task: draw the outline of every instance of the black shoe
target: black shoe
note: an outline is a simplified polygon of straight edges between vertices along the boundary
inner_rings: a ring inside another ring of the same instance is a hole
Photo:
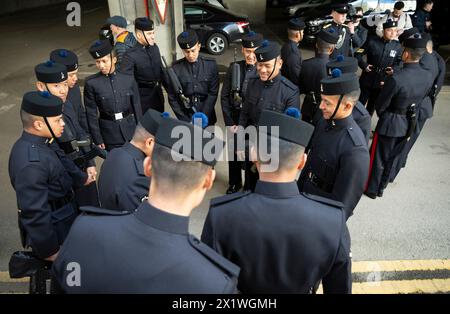
[[[383,196],[383,192],[385,191],[379,191],[377,195],[378,197],[382,197]]]
[[[372,193],[366,192],[363,193],[368,197],[372,199],[376,199],[377,195]]]
[[[226,194],[232,194],[238,192],[239,192],[239,191],[242,187],[242,185],[229,185],[228,190],[227,188]]]

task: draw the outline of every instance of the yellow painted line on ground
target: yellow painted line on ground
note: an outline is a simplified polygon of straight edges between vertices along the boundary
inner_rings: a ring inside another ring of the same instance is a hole
[[[25,282],[29,282],[29,278],[13,279],[10,278],[9,273],[10,272],[4,271],[0,271],[0,283],[4,283]]]
[[[352,288],[352,294],[406,294],[429,293],[450,293],[450,279],[434,279],[432,280],[414,280],[392,281],[369,282],[361,283],[353,283]]]
[[[450,270],[450,260],[446,259],[447,260],[409,260],[387,261],[370,261],[352,262],[352,273],[361,273],[377,271],[384,272],[399,272],[404,271],[431,270]]]

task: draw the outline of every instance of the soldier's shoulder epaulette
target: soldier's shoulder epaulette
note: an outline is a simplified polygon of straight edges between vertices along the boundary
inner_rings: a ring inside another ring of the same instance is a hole
[[[211,207],[213,207],[225,204],[230,202],[244,197],[250,194],[252,192],[248,191],[244,191],[242,192],[241,192],[225,195],[211,199],[210,204]]]
[[[85,79],[85,83],[86,82],[93,79],[101,76],[101,74],[102,73],[98,72],[94,74],[89,76]]]
[[[363,48],[358,48],[360,49],[356,50],[356,53],[360,53],[358,54],[364,53],[365,49]]]
[[[38,162],[40,161],[40,157],[39,150],[38,146],[33,144],[28,147],[28,160],[31,162]]]
[[[282,77],[281,82],[286,86],[293,90],[299,89],[298,88],[298,87],[288,79],[284,77]]]
[[[328,28],[333,25],[332,24],[332,23],[328,23],[326,24],[321,28],[324,29]]]
[[[220,268],[231,276],[236,277],[239,275],[240,268],[219,254],[207,245],[202,242],[193,235],[189,235],[188,238],[189,244],[196,250],[209,260],[211,262]]]
[[[355,106],[355,109],[359,111],[363,116],[368,115],[370,115],[366,108],[365,107],[362,103],[358,101]]]
[[[315,195],[303,192],[301,194],[305,197],[309,199],[326,205],[337,208],[342,209],[344,208],[344,204],[341,202],[327,198],[320,196]]]
[[[101,208],[90,206],[82,206],[84,207],[80,207],[80,211],[88,215],[96,215],[115,216],[122,216],[131,214],[133,212],[127,211],[113,210]]]
[[[367,144],[363,138],[357,134],[357,130],[355,130],[355,127],[350,127],[346,129],[355,146],[360,146],[367,145]]]

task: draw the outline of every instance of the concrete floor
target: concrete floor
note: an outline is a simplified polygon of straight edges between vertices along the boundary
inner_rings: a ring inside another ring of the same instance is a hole
[[[387,189],[383,198],[374,200],[363,197],[349,222],[352,239],[353,260],[381,260],[450,258],[450,136],[450,87],[446,86],[441,93],[436,108],[435,116],[427,124],[411,155],[407,168],[401,173],[396,182]],[[76,51],[80,57],[80,74],[82,78],[95,70],[87,50],[89,43],[96,39],[98,30],[108,15],[105,1],[90,1],[84,8],[81,28],[70,28],[65,25],[65,10],[59,6],[43,10],[38,10],[1,18],[0,26],[3,43],[0,53],[0,159],[0,261],[0,271],[6,270],[10,254],[20,248],[17,220],[17,211],[15,195],[10,184],[7,167],[10,148],[22,131],[18,113],[23,93],[33,88],[34,75],[33,66],[47,59],[48,54],[52,49],[64,47]],[[207,211],[209,199],[224,193],[227,186],[227,165],[221,161],[217,167],[218,174],[214,187],[200,207],[194,210],[190,223],[191,232],[199,237]],[[255,27],[256,31],[262,31],[270,40],[284,40],[284,19],[274,19],[274,24]],[[223,55],[216,58],[222,70],[233,60],[233,46]],[[220,126],[224,126],[219,104],[216,106]],[[304,49],[303,54],[306,59],[313,54],[311,49]]]

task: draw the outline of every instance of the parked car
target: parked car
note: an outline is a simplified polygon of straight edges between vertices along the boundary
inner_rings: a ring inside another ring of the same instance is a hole
[[[362,22],[363,26],[368,24],[373,25],[376,20],[393,11],[393,8],[396,1],[390,0],[356,0],[351,1],[341,0],[331,0],[331,2],[327,4],[321,5],[306,11],[301,14],[305,21],[306,26],[305,33],[305,39],[310,42],[315,41],[315,35],[322,29],[323,25],[332,21],[331,12],[331,6],[336,3],[347,3],[354,7],[363,7],[364,16]],[[416,8],[416,0],[404,0],[405,5],[404,12],[411,15],[413,14]]]
[[[217,55],[222,54],[231,43],[241,41],[243,35],[250,31],[250,24],[247,16],[234,13],[228,10],[220,8],[211,4],[193,1],[184,1],[184,15],[186,28],[195,30],[199,38],[201,45],[207,49],[210,54]]]
[[[310,9],[318,6],[327,4],[331,2],[331,0],[307,0],[300,3],[288,6],[284,9],[284,14],[290,16],[290,17],[301,16],[303,12]]]

